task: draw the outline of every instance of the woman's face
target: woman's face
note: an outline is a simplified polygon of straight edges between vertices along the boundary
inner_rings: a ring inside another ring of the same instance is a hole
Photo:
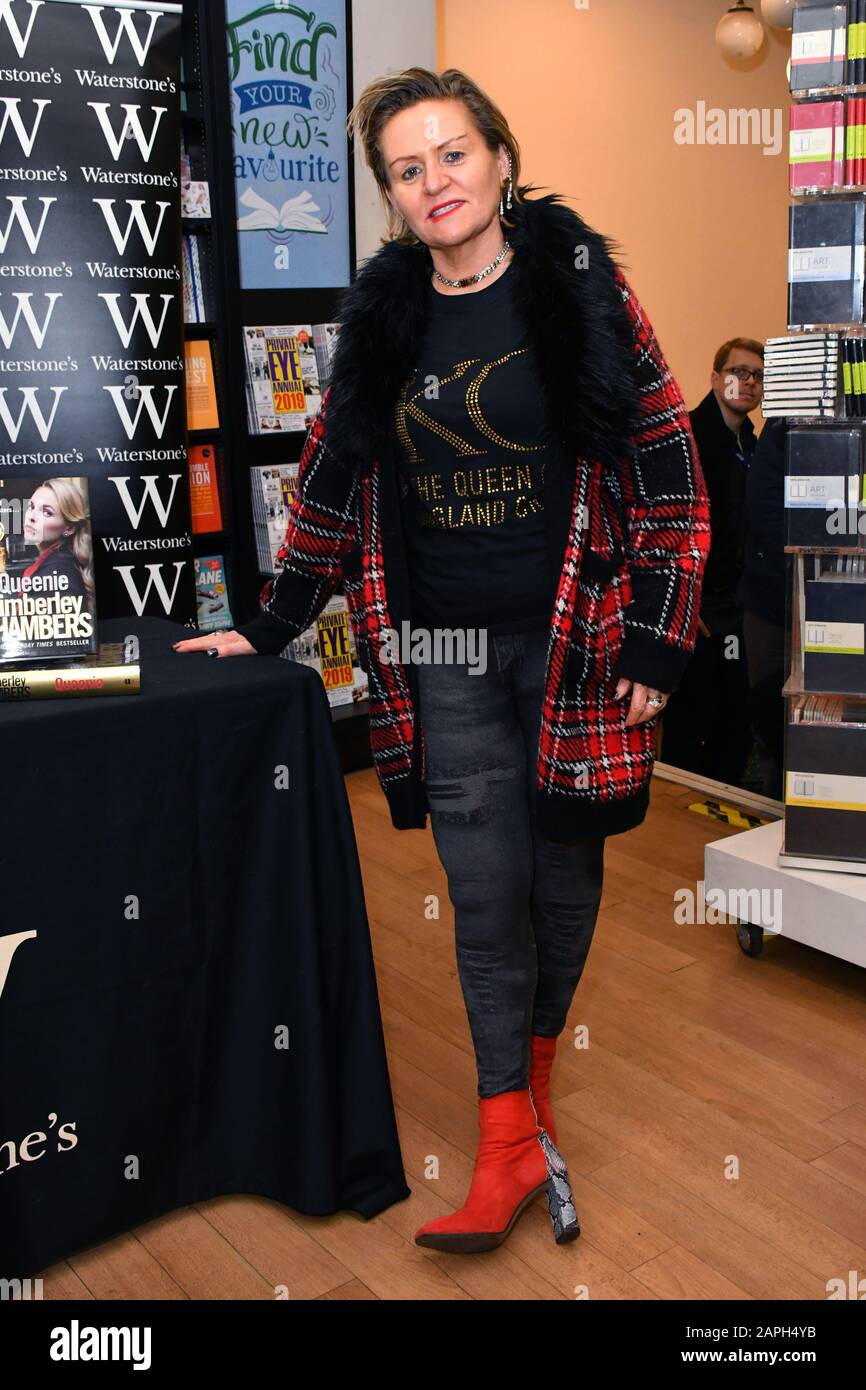
[[[53,492],[50,488],[44,486],[36,488],[27,504],[24,523],[24,537],[29,544],[46,545],[53,543],[63,534],[66,523]]]
[[[431,247],[446,248],[456,246],[485,230],[498,213],[502,182],[508,173],[508,154],[502,145],[497,155],[486,146],[466,105],[454,98],[422,101],[393,115],[380,132],[380,147],[389,184],[389,198],[418,238]]]

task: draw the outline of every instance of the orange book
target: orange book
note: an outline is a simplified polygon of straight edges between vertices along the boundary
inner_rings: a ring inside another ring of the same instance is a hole
[[[216,397],[211,343],[208,339],[185,341],[186,387],[188,430],[219,429],[219,416]]]
[[[189,447],[188,457],[192,523],[193,532],[197,534],[216,532],[222,530],[222,521],[217,478],[215,448],[211,445],[198,445]]]

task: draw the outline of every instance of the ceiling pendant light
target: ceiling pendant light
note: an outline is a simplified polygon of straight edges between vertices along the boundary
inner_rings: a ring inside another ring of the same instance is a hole
[[[761,9],[764,21],[773,27],[783,29],[792,29],[793,21],[793,13],[796,6],[796,0],[761,0]]]
[[[737,5],[729,9],[717,25],[715,37],[717,44],[728,57],[741,59],[754,56],[760,49],[764,41],[765,33],[762,23],[755,13],[751,5],[745,4],[743,0],[738,0]]]

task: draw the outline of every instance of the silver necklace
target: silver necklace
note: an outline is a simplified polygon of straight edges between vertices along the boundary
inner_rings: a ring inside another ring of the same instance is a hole
[[[502,248],[495,259],[486,267],[474,275],[461,279],[451,279],[444,276],[434,267],[433,273],[441,282],[450,287],[461,288],[477,283],[490,274],[497,268],[511,248],[509,241],[506,239]]]

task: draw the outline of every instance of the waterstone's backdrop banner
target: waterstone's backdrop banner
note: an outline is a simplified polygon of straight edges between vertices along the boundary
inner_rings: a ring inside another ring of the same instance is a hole
[[[71,0],[0,0],[0,484],[18,472],[81,475],[89,481],[94,543],[97,612],[100,617],[157,616],[194,624],[196,612],[187,463],[180,263],[179,76],[181,5],[164,3],[87,4]]]
[[[350,282],[347,114],[347,54],[345,0],[321,0],[313,5],[228,0],[228,46],[241,276],[243,289],[343,287]]]

